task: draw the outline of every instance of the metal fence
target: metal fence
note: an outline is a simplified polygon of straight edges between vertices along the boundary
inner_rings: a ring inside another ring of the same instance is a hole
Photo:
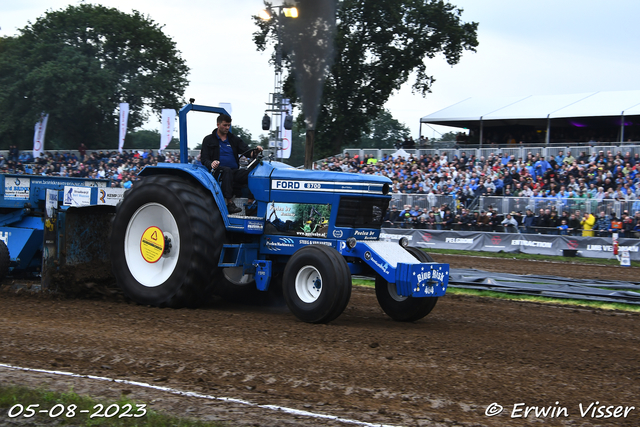
[[[512,212],[519,212],[523,213],[529,208],[536,214],[542,209],[548,209],[557,211],[559,215],[566,211],[570,214],[580,214],[589,213],[597,216],[603,210],[609,217],[613,214],[619,218],[624,211],[633,216],[640,208],[640,200],[625,202],[606,200],[599,202],[594,199],[570,199],[511,197],[490,197],[482,196],[478,198],[477,206],[461,206],[458,200],[453,196],[429,194],[415,194],[393,193],[390,208],[395,206],[401,211],[406,204],[412,207],[418,206],[422,210],[429,210],[440,207],[445,204],[455,212],[462,207],[470,207],[472,211],[488,211],[494,208],[497,213],[502,215]]]
[[[400,210],[402,210],[406,204],[412,207],[412,208],[416,206],[423,210],[430,210],[433,208],[438,208],[445,204],[452,209],[457,208],[455,198],[451,196],[428,194],[415,194],[393,193],[389,208],[396,207]]]
[[[596,216],[600,211],[604,211],[608,215],[614,214],[619,218],[623,212],[627,211],[629,215],[633,215],[640,210],[640,201],[635,201],[623,202],[611,200],[604,200],[600,202],[594,199],[576,199],[566,198],[562,199],[546,198],[506,197],[479,197],[478,210],[488,210],[493,207],[499,214],[504,214],[512,212],[525,212],[528,208],[537,214],[540,209],[548,209],[555,210],[561,215],[565,210],[570,214],[578,213],[582,214],[586,213],[590,213]]]

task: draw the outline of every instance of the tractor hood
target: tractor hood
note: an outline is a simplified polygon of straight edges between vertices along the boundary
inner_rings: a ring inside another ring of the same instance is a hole
[[[321,171],[296,169],[279,162],[265,162],[252,172],[254,177],[270,178],[270,190],[301,190],[327,192],[358,193],[385,195],[390,191],[391,180],[381,176],[331,171]]]

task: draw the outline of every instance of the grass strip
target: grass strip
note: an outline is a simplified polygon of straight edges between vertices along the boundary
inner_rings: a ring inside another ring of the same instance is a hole
[[[524,295],[517,295],[493,291],[489,291],[461,288],[450,286],[447,289],[446,294],[451,295],[458,295],[482,297],[524,302],[532,302],[559,305],[576,306],[606,310],[615,310],[640,313],[640,306],[631,304],[605,302],[575,299],[569,299]],[[374,288],[375,284],[373,280],[359,279],[353,279],[351,283],[355,286],[360,286]]]
[[[72,389],[68,392],[63,393],[46,390],[42,388],[31,388],[23,386],[7,385],[0,385],[0,424],[13,421],[20,423],[28,422],[33,426],[64,425],[69,426],[168,427],[222,427],[220,424],[170,416],[148,408],[146,404],[134,401],[123,395],[120,399],[113,401],[96,400],[92,398],[76,394]]]

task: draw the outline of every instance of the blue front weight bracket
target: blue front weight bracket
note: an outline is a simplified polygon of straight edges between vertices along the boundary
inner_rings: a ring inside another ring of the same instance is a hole
[[[409,297],[439,297],[445,294],[449,278],[449,264],[420,262],[399,246],[384,242],[366,242],[358,241],[354,248],[349,248],[344,240],[337,244],[338,252],[347,257],[358,257],[386,281],[390,283],[395,283],[398,295]]]
[[[259,260],[255,260],[252,265],[256,268],[255,277],[256,284],[258,290],[263,291],[267,291],[269,286],[271,275],[271,261]]]
[[[449,274],[449,264],[424,263],[412,264],[398,263],[395,270],[396,286],[399,295],[407,297],[438,297],[444,295],[448,284]]]

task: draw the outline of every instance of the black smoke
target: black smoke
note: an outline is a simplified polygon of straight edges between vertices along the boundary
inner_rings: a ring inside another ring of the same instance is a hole
[[[282,37],[284,50],[291,61],[293,74],[296,85],[296,90],[300,99],[307,129],[314,129],[319,111],[324,83],[333,63],[335,53],[334,42],[336,27],[336,0],[300,0],[296,3],[299,13],[299,17],[295,19],[284,18]]]

